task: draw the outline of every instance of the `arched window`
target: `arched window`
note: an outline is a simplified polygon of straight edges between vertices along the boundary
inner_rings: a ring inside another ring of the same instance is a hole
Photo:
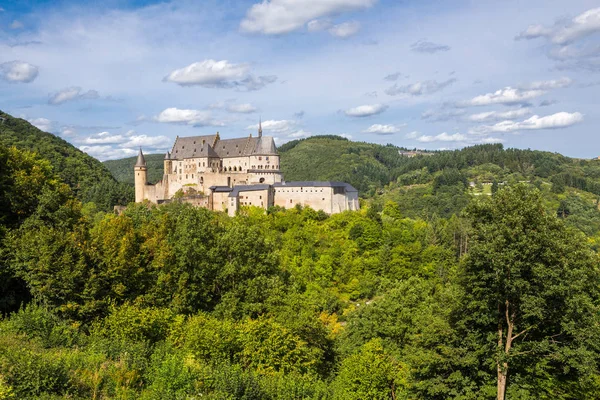
[[[200,184],[203,184],[203,177],[200,177]]]
[[[259,181],[259,183],[264,183],[265,182],[265,178],[260,178]]]
[[[235,165],[233,168],[234,173],[235,172],[237,172],[237,168]]]

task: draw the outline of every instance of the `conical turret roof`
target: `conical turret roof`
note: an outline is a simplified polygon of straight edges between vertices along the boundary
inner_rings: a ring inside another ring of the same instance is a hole
[[[135,166],[136,167],[146,167],[147,165],[141,148],[140,148]]]

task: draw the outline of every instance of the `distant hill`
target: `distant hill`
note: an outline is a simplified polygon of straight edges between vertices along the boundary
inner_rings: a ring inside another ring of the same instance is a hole
[[[351,141],[339,136],[317,136],[286,143],[279,147],[281,169],[286,180],[334,180],[348,182],[357,188],[362,198],[369,199],[376,208],[387,201],[398,202],[401,211],[405,216],[425,218],[447,217],[461,212],[474,196],[491,194],[492,185],[496,188],[520,182],[526,182],[539,188],[544,194],[548,207],[555,210],[571,223],[591,235],[600,232],[600,213],[598,209],[600,194],[600,160],[583,160],[566,157],[560,154],[533,150],[506,149],[500,144],[474,146],[454,151],[439,151],[413,157],[402,156],[399,152],[407,149],[394,146]],[[104,162],[119,181],[132,184],[135,157]],[[149,180],[155,182],[161,178],[163,171],[163,155],[147,155]]]
[[[104,164],[116,179],[120,182],[132,185],[134,184],[134,174],[133,167],[136,162],[137,156],[120,159],[104,161]],[[145,154],[144,156],[147,163],[148,171],[148,182],[155,183],[162,178],[164,170],[164,154]]]
[[[373,194],[376,188],[382,187],[390,182],[392,170],[400,165],[402,160],[398,153],[402,148],[390,145],[385,146],[361,142],[354,142],[338,136],[316,136],[310,138],[292,141],[278,147],[281,158],[280,164],[286,180],[290,181],[299,180],[331,180],[344,181],[352,184],[364,195]],[[136,157],[125,158],[125,159],[106,161],[104,163],[118,181],[130,184],[134,183],[133,167]],[[145,155],[148,166],[148,177],[149,182],[155,182],[162,178],[164,155]]]
[[[78,198],[85,202],[91,201],[96,203],[103,209],[110,209],[115,204],[125,204],[132,199],[133,193],[131,189],[117,182],[110,172],[101,162],[81,151],[66,141],[52,134],[42,131],[23,119],[15,117],[0,111],[0,145],[33,151],[49,161],[60,178],[71,187]]]

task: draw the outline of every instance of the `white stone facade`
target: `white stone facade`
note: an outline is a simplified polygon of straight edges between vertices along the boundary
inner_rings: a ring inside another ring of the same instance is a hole
[[[266,209],[272,206],[290,208],[298,205],[310,207],[330,214],[359,209],[358,192],[351,185],[341,182],[284,182],[280,169],[279,158],[273,138],[263,136],[260,127],[258,137],[251,137],[221,140],[219,134],[182,138],[177,137],[172,150],[165,155],[163,179],[155,184],[147,184],[147,167],[141,148],[134,168],[135,178],[135,202],[141,202],[145,200],[158,204],[169,202],[175,198],[202,207],[206,207],[216,211],[227,211],[229,215],[234,215],[242,206],[256,206]]]

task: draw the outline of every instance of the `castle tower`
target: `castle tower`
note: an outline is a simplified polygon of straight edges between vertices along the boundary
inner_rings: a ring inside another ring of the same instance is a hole
[[[141,148],[140,148],[136,163],[134,167],[135,187],[135,202],[143,202],[145,195],[145,187],[147,183],[147,165],[143,154]]]
[[[262,137],[262,128],[261,119],[259,116],[258,136],[259,138]]]

